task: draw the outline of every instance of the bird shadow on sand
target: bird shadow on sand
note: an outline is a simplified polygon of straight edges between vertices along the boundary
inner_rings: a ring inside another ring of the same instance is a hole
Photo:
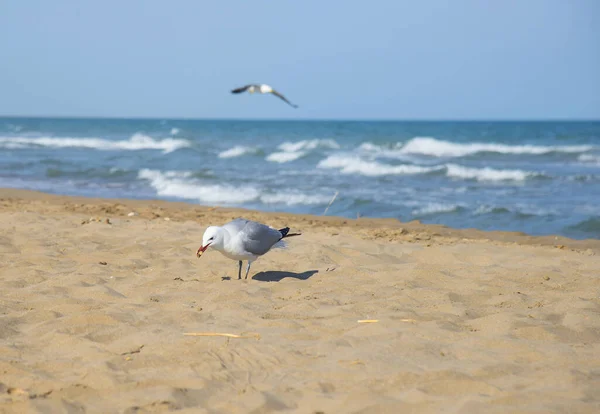
[[[254,280],[266,282],[278,282],[286,278],[291,278],[301,280],[307,280],[318,272],[318,270],[311,270],[300,273],[286,272],[274,271],[260,272],[254,275],[252,278]]]

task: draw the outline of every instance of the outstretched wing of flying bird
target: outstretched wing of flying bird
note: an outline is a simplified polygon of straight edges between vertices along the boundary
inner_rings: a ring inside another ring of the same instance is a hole
[[[291,106],[295,108],[298,108],[298,106],[294,104],[293,104],[289,101],[281,94],[278,92],[274,90],[271,93],[284,101]]]
[[[246,90],[252,86],[250,83],[249,85],[248,85],[238,88],[232,90],[231,93],[236,94],[242,93],[246,91]]]

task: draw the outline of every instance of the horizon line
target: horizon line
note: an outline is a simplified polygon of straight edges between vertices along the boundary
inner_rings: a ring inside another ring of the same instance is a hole
[[[57,115],[0,115],[0,119],[51,119],[74,120],[148,120],[171,121],[224,121],[263,122],[267,121],[272,122],[291,122],[295,121],[320,122],[600,122],[600,118],[561,118],[557,117],[547,118],[241,118],[219,117],[207,118],[197,117],[168,117],[146,116],[119,116]]]

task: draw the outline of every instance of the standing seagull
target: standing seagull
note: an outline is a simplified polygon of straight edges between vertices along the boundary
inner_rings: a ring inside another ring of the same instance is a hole
[[[284,101],[294,108],[298,108],[298,106],[292,103],[286,99],[283,95],[276,91],[270,86],[265,84],[250,84],[248,85],[234,89],[231,92],[234,94],[239,94],[247,91],[251,94],[255,93],[255,92],[263,94],[271,93]]]
[[[242,260],[248,260],[245,279],[247,279],[251,264],[260,256],[264,255],[273,247],[285,247],[285,243],[281,240],[287,237],[301,235],[298,233],[289,233],[290,228],[288,227],[278,230],[260,223],[248,220],[242,218],[238,218],[222,226],[209,226],[204,233],[202,245],[197,252],[197,256],[199,259],[209,246],[220,252],[228,258],[239,261],[239,266],[238,279],[241,279],[242,265]]]

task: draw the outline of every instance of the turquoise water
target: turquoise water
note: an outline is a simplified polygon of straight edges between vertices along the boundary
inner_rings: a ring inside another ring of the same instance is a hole
[[[531,234],[559,234],[577,238],[600,238],[600,122],[399,122],[164,120],[0,118],[0,186],[39,190],[59,194],[127,198],[180,200],[207,205],[236,206],[263,210],[321,214],[335,193],[339,194],[327,214],[342,216],[395,217],[403,221],[418,220],[454,227],[521,231]]]

